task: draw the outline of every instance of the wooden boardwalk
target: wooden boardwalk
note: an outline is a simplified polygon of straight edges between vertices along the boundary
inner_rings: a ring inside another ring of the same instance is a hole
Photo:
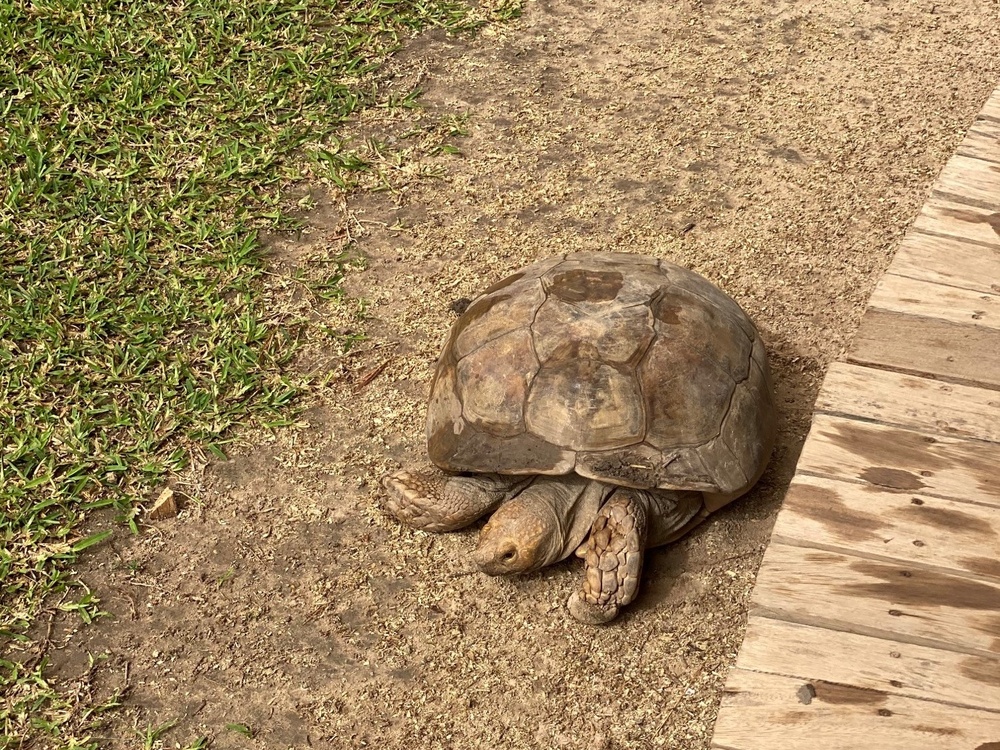
[[[1000,750],[1000,92],[998,88],[935,183],[929,199],[876,290],[848,356],[830,366],[796,473],[782,507],[755,586],[747,635],[726,687],[712,745],[719,750]]]

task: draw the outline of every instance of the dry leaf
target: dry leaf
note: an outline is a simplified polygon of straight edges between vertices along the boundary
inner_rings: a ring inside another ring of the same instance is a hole
[[[154,505],[150,507],[147,513],[148,519],[152,521],[162,520],[175,517],[179,511],[179,498],[172,489],[166,488],[161,492]]]

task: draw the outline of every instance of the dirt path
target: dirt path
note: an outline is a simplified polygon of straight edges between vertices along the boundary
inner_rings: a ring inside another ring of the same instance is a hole
[[[227,462],[210,465],[187,489],[200,502],[138,541],[124,536],[82,570],[116,616],[80,633],[57,658],[57,673],[68,679],[84,670],[86,653],[107,654],[95,677],[99,692],[130,679],[129,720],[141,727],[178,718],[169,745],[203,733],[215,736],[213,747],[570,748],[707,748],[722,684],[739,646],[754,572],[805,433],[822,370],[850,339],[865,301],[934,176],[1000,76],[1000,6],[995,2],[627,2],[529,3],[524,19],[468,42],[430,36],[414,41],[395,64],[401,91],[419,81],[429,112],[468,111],[470,136],[457,142],[465,158],[441,157],[445,179],[420,182],[396,197],[383,195],[319,209],[303,242],[275,242],[275,273],[286,274],[306,253],[338,248],[345,228],[356,233],[368,267],[348,279],[351,295],[368,300],[367,340],[344,359],[314,348],[303,363],[331,372],[304,429],[263,437]],[[576,249],[644,252],[687,264],[726,288],[757,321],[770,348],[784,419],[779,449],[760,487],[682,543],[649,555],[641,600],[609,628],[587,628],[570,619],[563,606],[581,571],[572,561],[518,580],[490,579],[474,571],[468,559],[476,531],[437,536],[403,530],[380,510],[379,476],[422,459],[423,403],[436,354],[454,315],[450,306],[532,259]],[[363,129],[390,139],[400,127],[371,120]],[[224,727],[239,721],[255,729],[254,741]],[[127,725],[114,728],[122,747],[133,743]]]

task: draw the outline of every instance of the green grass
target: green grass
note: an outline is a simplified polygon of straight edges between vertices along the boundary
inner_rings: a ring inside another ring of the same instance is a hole
[[[104,540],[111,530],[85,536],[80,527],[95,509],[112,507],[135,528],[137,504],[158,481],[183,467],[194,444],[219,453],[234,426],[249,423],[277,426],[289,423],[289,408],[306,383],[282,372],[295,350],[302,321],[291,321],[263,306],[260,231],[293,226],[283,209],[282,188],[315,177],[346,190],[372,165],[339,140],[338,130],[360,107],[413,107],[417,92],[390,93],[379,86],[378,67],[409,33],[431,25],[462,33],[518,12],[517,0],[474,9],[459,0],[180,0],[171,3],[64,0],[0,1],[0,641],[8,644],[0,655],[0,747],[92,747],[91,732],[116,701],[53,686],[45,677],[46,640],[39,622],[58,608],[90,620],[100,615],[98,597],[72,578],[69,567],[81,551]],[[343,268],[335,263],[329,277],[312,280],[321,297],[336,297]],[[445,136],[462,132],[458,118],[443,128]],[[439,138],[426,152],[453,153]],[[379,158],[387,158],[381,145],[369,144]]]

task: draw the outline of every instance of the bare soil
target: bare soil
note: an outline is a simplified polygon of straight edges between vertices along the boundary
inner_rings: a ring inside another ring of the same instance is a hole
[[[248,435],[230,460],[203,465],[175,487],[193,498],[183,512],[135,539],[124,533],[87,558],[80,571],[114,616],[73,634],[56,627],[69,642],[53,655],[55,677],[71,682],[83,674],[98,695],[128,685],[127,706],[107,730],[111,747],[136,746],[133,729],[178,720],[163,742],[171,747],[208,734],[215,748],[707,748],[725,676],[739,648],[755,573],[806,431],[823,370],[849,343],[868,296],[936,175],[1000,76],[1000,8],[996,1],[908,2],[896,0],[668,2],[536,0],[519,21],[462,41],[431,33],[413,40],[393,64],[393,87],[425,91],[415,123],[467,111],[469,135],[456,141],[462,156],[440,155],[427,164],[444,170],[438,180],[394,178],[402,190],[341,200],[324,191],[304,237],[273,239],[274,303],[297,306],[334,330],[357,327],[356,299],[366,300],[365,340],[346,354],[315,335],[298,366],[326,374],[300,429]],[[423,460],[423,408],[434,363],[459,301],[534,259],[572,250],[638,251],[683,263],[712,279],[741,303],[762,329],[777,379],[782,425],[779,447],[760,486],[681,542],[648,555],[641,599],[608,627],[587,627],[572,620],[563,606],[581,574],[575,560],[517,579],[486,578],[469,563],[477,529],[442,536],[410,531],[383,512],[380,476]],[[340,251],[349,240],[367,262],[348,277],[349,300],[325,306],[287,280],[296,268]],[[374,113],[357,130],[393,142],[410,126],[395,116]],[[225,727],[233,722],[251,727],[253,739]]]

